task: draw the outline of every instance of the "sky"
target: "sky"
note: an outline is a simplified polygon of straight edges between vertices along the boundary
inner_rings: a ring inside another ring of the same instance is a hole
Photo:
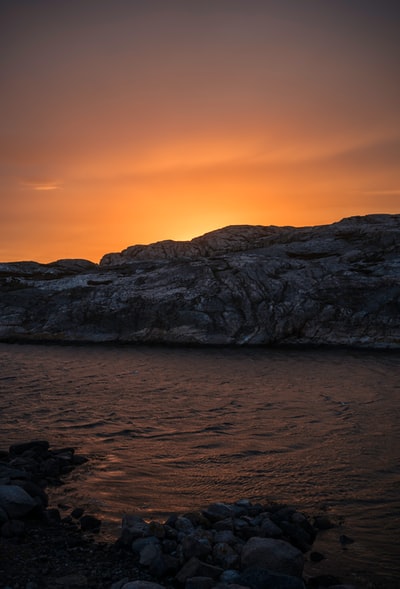
[[[0,261],[32,260],[47,262],[63,258],[86,258],[97,262],[107,252],[118,251],[130,245],[169,239],[189,239],[220,227],[235,224],[280,225],[314,225],[330,223],[347,216],[374,213],[400,213],[400,0],[0,0]]]

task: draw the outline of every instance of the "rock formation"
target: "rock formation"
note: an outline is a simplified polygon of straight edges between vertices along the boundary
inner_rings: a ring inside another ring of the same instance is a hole
[[[349,345],[392,348],[400,348],[400,215],[370,215],[362,217],[351,217],[330,225],[299,228],[290,227],[232,226],[209,233],[187,242],[164,241],[146,246],[132,246],[121,252],[105,255],[99,265],[83,260],[62,260],[49,264],[26,262],[0,264],[0,340],[5,341],[100,341],[193,344],[310,344]]]

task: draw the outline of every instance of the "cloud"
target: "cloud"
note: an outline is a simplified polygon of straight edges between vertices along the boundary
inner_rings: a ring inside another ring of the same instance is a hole
[[[58,190],[62,188],[62,183],[58,181],[50,181],[44,180],[46,181],[30,180],[24,180],[20,182],[22,187],[37,191],[47,191]]]

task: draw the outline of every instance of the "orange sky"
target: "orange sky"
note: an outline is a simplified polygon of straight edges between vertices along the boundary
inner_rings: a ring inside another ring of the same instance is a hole
[[[83,257],[97,261],[105,252],[118,251],[130,245],[165,239],[187,239],[229,224],[313,225],[332,222],[349,215],[379,212],[400,213],[400,117],[399,44],[400,3],[394,0],[175,0],[0,0],[0,73],[1,95],[0,122],[0,261],[31,259],[46,262],[65,257]]]

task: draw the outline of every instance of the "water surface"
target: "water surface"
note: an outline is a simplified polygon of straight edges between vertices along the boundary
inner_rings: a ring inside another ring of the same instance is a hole
[[[289,502],[313,514],[324,511],[342,526],[321,536],[318,545],[329,558],[310,572],[337,572],[338,559],[350,580],[372,578],[384,588],[400,579],[398,532],[400,525],[400,470],[399,427],[400,356],[392,352],[369,352],[342,350],[291,350],[210,348],[206,349],[100,346],[42,346],[0,344],[0,406],[1,448],[18,441],[46,438],[55,446],[74,446],[92,459],[88,465],[75,471],[61,491],[64,503],[83,506],[110,522],[119,522],[123,513],[130,512],[161,519],[172,512],[194,509],[216,500],[232,501],[241,498]],[[357,540],[344,552],[337,539],[343,532]]]

